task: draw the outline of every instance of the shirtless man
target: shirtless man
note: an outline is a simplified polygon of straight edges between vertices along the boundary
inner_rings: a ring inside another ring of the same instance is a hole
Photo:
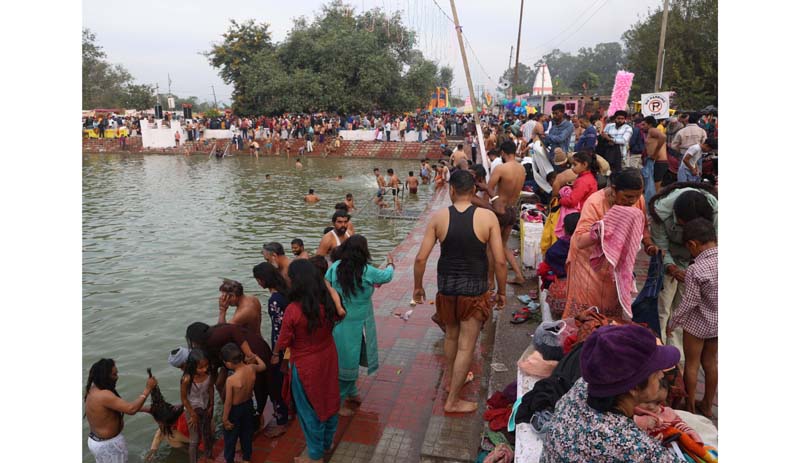
[[[308,259],[309,257],[308,253],[304,250],[304,243],[301,239],[297,238],[291,241],[291,246],[292,252],[295,256],[296,259]]]
[[[348,231],[348,225],[351,217],[345,211],[337,210],[333,215],[332,220],[333,226],[333,230],[325,234],[320,242],[316,254],[327,257],[330,254],[331,250],[340,245],[352,235]]]
[[[260,146],[259,145],[254,139],[249,145],[249,152],[251,156],[254,154],[257,160],[259,157]]]
[[[243,285],[237,281],[225,279],[219,289],[220,293],[219,300],[219,314],[218,323],[229,323],[243,326],[252,332],[260,333],[262,317],[261,306],[260,302],[257,297],[243,294]],[[230,306],[236,307],[236,310],[230,322],[226,321],[226,317],[227,311]]]
[[[463,149],[463,144],[458,144],[456,149],[450,157],[450,163],[453,167],[458,166],[460,161],[468,158],[466,154]]]
[[[316,203],[320,201],[320,198],[314,193],[314,189],[309,189],[309,190],[308,194],[304,195],[304,201],[308,203]]]
[[[508,140],[501,145],[502,155],[504,162],[493,169],[488,186],[497,196],[492,203],[502,230],[502,241],[506,259],[510,262],[516,278],[509,283],[520,284],[524,283],[522,271],[511,250],[507,246],[513,224],[519,220],[518,213],[515,206],[524,184],[526,173],[524,168],[516,159],[515,155],[516,147],[513,141]]]
[[[498,300],[501,306],[505,306],[505,283],[507,271],[502,246],[501,233],[497,218],[491,211],[473,206],[470,202],[476,191],[472,176],[468,171],[458,170],[452,174],[449,189],[452,206],[436,211],[428,225],[414,263],[414,287],[413,298],[417,303],[426,300],[423,278],[428,258],[436,242],[440,243],[441,252],[437,270],[436,316],[445,327],[445,340],[444,347],[450,379],[448,396],[444,406],[445,411],[451,413],[471,413],[477,409],[477,403],[460,399],[459,395],[464,385],[473,356],[476,340],[484,322],[492,317],[489,305],[487,248],[491,248],[494,255],[498,256],[494,263],[499,283]]]
[[[398,196],[399,190],[400,182],[399,178],[395,175],[394,170],[390,168],[387,172],[389,176],[389,189],[393,197],[395,211],[400,211],[401,207]]]
[[[85,395],[85,414],[89,423],[90,431],[88,439],[88,447],[98,463],[114,463],[127,461],[128,453],[127,445],[122,432],[124,426],[123,414],[133,415],[141,409],[150,393],[158,385],[157,380],[153,377],[148,378],[143,392],[134,402],[127,402],[119,397],[115,388],[118,378],[118,371],[113,359],[101,359],[91,366],[88,378]]]
[[[653,116],[649,116],[643,119],[642,126],[647,134],[645,142],[645,152],[648,157],[654,161],[653,174],[653,179],[655,183],[656,193],[660,190],[664,176],[668,170],[668,164],[666,140],[666,135],[659,130],[657,121]]]
[[[302,163],[301,162],[300,158],[297,158],[295,163],[295,167],[298,169],[302,169],[303,167]]]
[[[346,204],[348,209],[347,212],[349,213],[355,210],[356,210],[356,208],[354,204],[354,198],[352,193],[347,193],[345,199],[344,203]]]
[[[376,178],[378,189],[374,203],[382,208],[389,207],[383,202],[383,197],[386,191],[386,181],[380,173],[380,169],[375,167],[373,171]]]
[[[288,280],[288,268],[291,261],[285,254],[283,246],[277,242],[271,242],[263,245],[262,250],[262,254],[266,260],[275,266],[281,273],[284,278]]]
[[[409,194],[416,195],[418,190],[419,183],[419,179],[415,177],[413,171],[409,171],[408,176],[405,182],[405,187],[409,190]]]

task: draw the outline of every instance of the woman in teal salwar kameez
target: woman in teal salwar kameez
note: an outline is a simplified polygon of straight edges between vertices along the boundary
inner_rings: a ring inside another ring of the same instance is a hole
[[[342,244],[338,254],[340,259],[333,263],[326,273],[325,277],[340,295],[348,315],[334,328],[333,335],[337,349],[339,365],[339,384],[342,403],[339,414],[345,416],[353,415],[353,411],[344,405],[345,401],[360,403],[356,386],[360,366],[367,367],[369,375],[378,370],[378,349],[372,297],[374,286],[390,282],[394,272],[394,265],[390,255],[386,269],[379,269],[372,265],[366,238],[360,235],[354,235]]]

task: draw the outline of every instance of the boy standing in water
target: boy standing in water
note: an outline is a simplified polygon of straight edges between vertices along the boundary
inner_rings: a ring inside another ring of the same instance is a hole
[[[254,429],[254,410],[252,398],[256,377],[256,373],[265,371],[266,367],[262,359],[255,354],[256,365],[247,365],[243,362],[244,356],[239,347],[233,343],[227,343],[221,350],[221,356],[225,367],[235,372],[227,377],[225,385],[225,395],[223,416],[224,438],[224,454],[226,463],[234,463],[234,458],[237,440],[239,440],[242,452],[243,461],[247,463],[251,460]]]

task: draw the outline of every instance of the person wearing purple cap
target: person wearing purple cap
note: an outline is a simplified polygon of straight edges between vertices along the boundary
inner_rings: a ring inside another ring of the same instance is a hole
[[[596,462],[679,462],[683,460],[638,427],[633,420],[634,408],[639,404],[656,400],[664,370],[675,366],[680,361],[680,352],[674,346],[658,346],[654,334],[640,325],[606,326],[599,328],[586,339],[580,356],[582,376],[558,402],[546,432],[541,463],[587,461]]]

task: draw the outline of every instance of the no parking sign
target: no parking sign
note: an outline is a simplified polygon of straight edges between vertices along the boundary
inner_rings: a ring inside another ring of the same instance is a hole
[[[642,108],[642,112],[644,116],[652,116],[658,119],[664,119],[669,117],[669,98],[670,92],[661,92],[659,93],[641,94]]]

